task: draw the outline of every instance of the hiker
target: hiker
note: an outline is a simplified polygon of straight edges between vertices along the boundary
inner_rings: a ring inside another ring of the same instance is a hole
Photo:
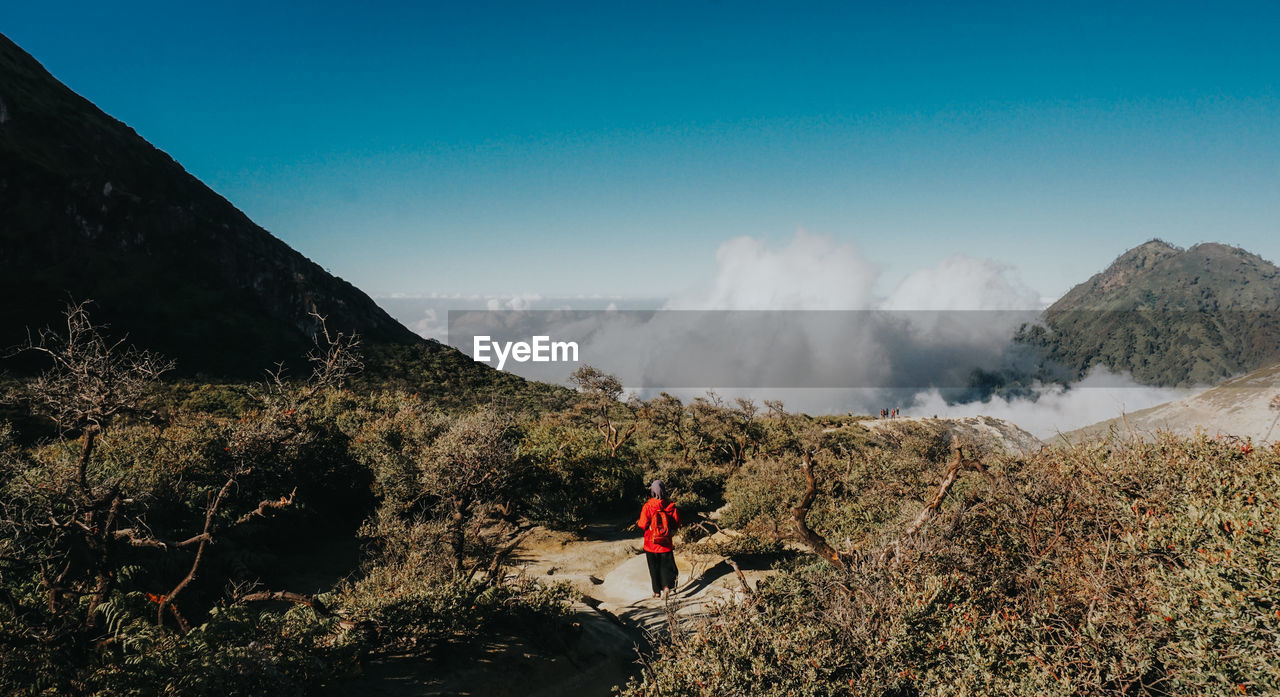
[[[667,500],[664,484],[659,480],[654,480],[650,488],[652,496],[643,506],[636,526],[644,530],[644,548],[650,574],[654,598],[664,597],[676,586],[677,570],[674,558],[672,535],[680,524],[675,504]]]

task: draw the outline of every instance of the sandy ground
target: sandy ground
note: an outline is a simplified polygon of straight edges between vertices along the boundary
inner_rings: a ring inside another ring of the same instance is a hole
[[[1161,430],[1188,435],[1203,432],[1211,436],[1230,435],[1251,439],[1256,443],[1280,440],[1280,408],[1272,404],[1280,393],[1280,363],[1228,381],[1190,397],[1128,414],[1064,434],[1065,438],[1072,442],[1111,435],[1151,439]]]
[[[773,572],[767,568],[752,568],[746,563],[739,565],[744,578],[740,580],[726,559],[717,555],[694,553],[677,545],[675,556],[679,575],[676,590],[668,598],[654,598],[639,530],[601,524],[589,531],[586,539],[574,539],[566,534],[540,530],[523,544],[519,552],[526,560],[520,565],[522,572],[533,577],[571,582],[584,596],[586,604],[621,628],[639,645],[647,641],[662,640],[669,635],[669,621],[687,622],[705,615],[714,603],[739,602],[745,598],[744,580],[751,587]]]

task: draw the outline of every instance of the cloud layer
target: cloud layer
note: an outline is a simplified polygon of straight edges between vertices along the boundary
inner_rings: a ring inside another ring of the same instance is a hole
[[[1014,268],[996,261],[955,254],[935,265],[914,270],[885,296],[875,293],[882,269],[850,244],[801,230],[781,245],[750,237],[733,238],[720,245],[707,280],[669,298],[658,312],[565,314],[557,330],[582,339],[582,361],[616,374],[645,397],[665,388],[688,397],[710,387],[727,396],[782,399],[791,409],[804,411],[872,413],[885,406],[900,406],[906,414],[952,416],[986,414],[1009,419],[1043,437],[1183,396],[1179,392],[1141,387],[1124,375],[1097,373],[1071,388],[1039,387],[1036,399],[998,399],[966,404],[950,403],[975,368],[993,370],[1008,366],[1009,339],[1020,324],[1033,320],[1044,306],[1040,295],[1019,278]],[[530,309],[617,309],[617,301],[563,301],[528,295],[468,300],[470,306],[488,308],[495,330],[526,331]],[[531,378],[563,382],[573,365],[507,365],[508,369]],[[410,323],[416,331],[440,336],[442,313],[430,309]]]

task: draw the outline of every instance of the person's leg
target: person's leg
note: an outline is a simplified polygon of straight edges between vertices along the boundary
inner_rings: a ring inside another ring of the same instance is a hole
[[[666,552],[661,555],[662,588],[667,589],[675,590],[678,573],[674,558],[674,552]]]
[[[655,596],[661,592],[662,588],[662,578],[661,559],[662,555],[653,552],[645,551],[646,559],[651,580],[652,589]]]

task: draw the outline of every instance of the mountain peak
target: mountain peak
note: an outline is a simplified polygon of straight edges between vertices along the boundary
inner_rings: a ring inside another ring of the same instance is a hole
[[[1280,297],[1280,269],[1264,259],[1240,248],[1216,242],[1200,243],[1185,249],[1154,239],[1123,253],[1104,270],[1073,288],[1046,311],[1047,315],[1074,310],[1176,309],[1180,310],[1233,309],[1275,310]]]
[[[1146,272],[1168,259],[1175,257],[1185,250],[1156,238],[1124,252],[1099,276],[1099,287],[1104,290],[1123,285],[1136,275]]]
[[[1141,383],[1164,385],[1209,384],[1280,359],[1280,268],[1243,249],[1219,243],[1201,243],[1184,250],[1159,240],[1151,240],[1120,255],[1108,268],[1075,287],[1043,313],[1050,332],[1048,357],[1082,375],[1095,364],[1130,373]]]
[[[1144,274],[1169,259],[1176,257],[1185,251],[1158,238],[1154,238],[1121,254],[1105,269],[1084,282],[1075,286],[1049,308],[1048,313],[1075,308],[1091,299],[1096,299],[1098,295],[1127,285],[1135,278]]]
[[[1127,251],[1126,254],[1141,250],[1156,251],[1162,251],[1175,252],[1182,251],[1182,248],[1167,242],[1160,238],[1153,238]]]

